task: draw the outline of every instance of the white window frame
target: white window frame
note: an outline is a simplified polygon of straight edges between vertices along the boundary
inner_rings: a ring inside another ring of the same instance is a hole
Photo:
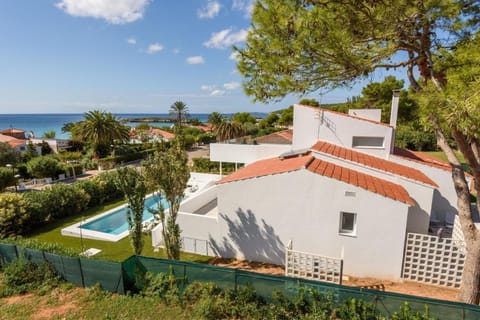
[[[339,217],[339,234],[341,235],[352,236],[356,236],[357,232],[357,213],[342,211],[341,210]],[[353,229],[345,229],[343,225],[343,216],[346,214],[353,215],[354,220],[353,221]]]

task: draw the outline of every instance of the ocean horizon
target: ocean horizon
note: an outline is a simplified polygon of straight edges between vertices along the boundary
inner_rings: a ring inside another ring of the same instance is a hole
[[[33,113],[31,114],[0,114],[0,130],[12,128],[25,130],[27,134],[31,131],[37,137],[42,137],[45,132],[55,131],[57,139],[70,139],[70,133],[63,133],[61,129],[66,123],[82,121],[84,118],[84,113]],[[170,117],[168,113],[112,113],[120,119],[131,118],[136,118],[157,117],[166,118]],[[189,117],[192,118],[197,118],[202,122],[207,122],[210,113],[191,113]],[[149,125],[162,127],[163,126],[169,126],[174,124],[170,122],[160,123],[150,122]],[[263,117],[267,114],[263,113],[252,112],[252,114],[258,117]],[[141,123],[136,123],[126,122],[125,124],[129,126],[135,126]],[[228,117],[234,114],[224,114]]]

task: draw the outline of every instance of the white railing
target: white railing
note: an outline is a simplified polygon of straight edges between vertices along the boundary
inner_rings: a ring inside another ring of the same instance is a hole
[[[412,233],[408,233],[406,241],[402,277],[409,280],[443,286],[458,288],[461,284],[465,259],[465,245],[460,241],[449,238],[443,238],[436,236]]]
[[[296,251],[292,250],[292,242],[290,241],[286,249],[285,275],[288,276],[329,282],[341,284],[343,273],[343,260],[338,258],[333,258],[311,253]]]

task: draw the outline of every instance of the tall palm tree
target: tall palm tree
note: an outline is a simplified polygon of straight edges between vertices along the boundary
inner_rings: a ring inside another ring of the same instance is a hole
[[[215,131],[219,124],[223,122],[225,120],[225,116],[222,114],[218,112],[212,112],[208,117],[208,124],[209,122],[212,126],[212,130]]]
[[[170,107],[169,113],[175,120],[176,124],[180,127],[182,124],[183,119],[187,118],[189,115],[189,111],[187,106],[184,102],[180,101],[175,101]]]
[[[230,140],[234,138],[240,137],[245,134],[245,130],[241,123],[225,120],[223,121],[217,125],[214,131],[216,133],[218,141],[225,141]]]
[[[79,123],[77,129],[79,134],[85,142],[90,143],[94,150],[96,156],[105,156],[108,152],[110,146],[115,142],[127,142],[129,139],[129,128],[123,124],[120,120],[111,113],[97,110],[96,110],[85,113],[84,120]]]

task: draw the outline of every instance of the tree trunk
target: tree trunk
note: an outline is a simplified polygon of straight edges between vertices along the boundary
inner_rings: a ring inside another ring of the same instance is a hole
[[[457,200],[458,216],[465,241],[467,253],[463,273],[461,288],[458,298],[463,302],[473,304],[478,304],[480,297],[480,234],[473,221],[472,214],[472,210],[470,202],[470,190],[466,179],[465,174],[460,162],[452,149],[448,144],[442,132],[437,128],[435,131],[437,143],[446,155],[452,167],[452,178],[457,196]],[[465,142],[453,133],[460,148],[466,148]],[[432,123],[435,123],[435,119],[433,119]]]

